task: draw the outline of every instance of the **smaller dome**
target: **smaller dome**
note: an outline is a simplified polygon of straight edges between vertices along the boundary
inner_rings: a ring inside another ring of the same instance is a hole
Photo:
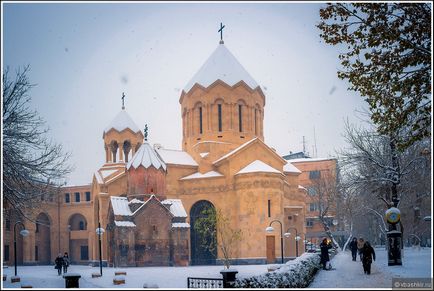
[[[125,110],[126,109],[122,109],[115,117],[111,122],[106,128],[104,131],[104,134],[113,129],[119,132],[120,132],[128,128],[129,129],[135,133],[140,132],[142,132],[141,131],[138,126],[137,126],[129,115]]]
[[[146,169],[152,166],[156,169],[163,168],[161,169],[166,170],[166,165],[163,161],[158,155],[149,143],[145,141],[140,147],[139,149],[128,163],[127,166],[127,170],[129,170],[131,166],[132,167],[136,170],[139,166],[143,166]]]

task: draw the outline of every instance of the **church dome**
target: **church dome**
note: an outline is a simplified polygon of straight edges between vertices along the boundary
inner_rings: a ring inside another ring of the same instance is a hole
[[[206,88],[217,80],[220,80],[229,85],[232,86],[243,80],[253,91],[258,85],[256,82],[232,54],[225,46],[223,43],[220,43],[217,48],[190,81],[183,90],[188,93],[196,83]]]
[[[128,162],[127,167],[128,171],[132,166],[135,170],[136,169],[140,166],[142,166],[146,169],[152,166],[157,170],[161,168],[166,171],[166,164],[160,159],[158,155],[148,142],[145,141],[140,147],[133,157],[132,157],[131,161]]]
[[[132,132],[136,133],[141,132],[141,131],[138,126],[137,126],[129,115],[125,110],[126,109],[122,109],[115,117],[107,127],[105,128],[104,133],[105,134],[111,130],[112,129],[116,130],[116,131],[120,132],[126,129],[130,129]]]

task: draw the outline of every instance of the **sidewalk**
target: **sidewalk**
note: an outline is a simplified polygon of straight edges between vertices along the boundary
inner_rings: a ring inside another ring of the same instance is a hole
[[[371,270],[371,274],[369,275],[364,274],[362,263],[360,261],[358,256],[356,261],[352,261],[351,252],[346,252],[341,251],[330,261],[334,269],[329,271],[320,270],[311,284],[308,288],[392,288],[392,282],[390,274],[386,271],[385,274],[382,264],[379,264],[380,260],[384,260],[387,258],[383,257],[383,252],[377,252],[376,248],[377,256],[377,260],[372,265]]]

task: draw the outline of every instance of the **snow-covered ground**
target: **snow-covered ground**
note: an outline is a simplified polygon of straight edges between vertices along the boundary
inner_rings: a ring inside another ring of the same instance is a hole
[[[103,277],[99,278],[92,278],[92,273],[99,273],[99,267],[94,267],[73,265],[68,268],[68,273],[78,273],[82,276],[79,282],[81,288],[142,288],[145,283],[149,285],[156,285],[161,288],[187,288],[187,277],[223,278],[219,271],[223,270],[223,266],[201,266],[179,267],[148,267],[126,268],[103,268]],[[62,276],[58,276],[54,266],[18,266],[18,274],[21,278],[21,283],[10,283],[10,277],[14,275],[14,267],[3,268],[4,274],[7,274],[7,281],[3,282],[5,288],[20,288],[22,283],[27,283],[31,285],[35,288],[65,288],[65,282]],[[231,267],[238,271],[237,277],[240,278],[267,273],[267,265],[239,265]],[[113,285],[113,279],[115,276],[115,271],[126,271],[125,284],[119,285]]]
[[[345,252],[339,252],[331,261],[332,265],[335,270],[327,271],[319,271],[309,288],[392,288],[392,278],[432,278],[432,255],[431,248],[421,248],[420,250],[412,248],[404,248],[403,266],[388,266],[387,259],[387,251],[383,248],[376,248],[375,251],[377,257],[371,268],[371,275],[364,274],[363,268],[358,256],[356,262],[352,261],[351,254],[349,251]]]
[[[404,251],[403,266],[387,266],[387,254],[385,250],[376,248],[377,259],[372,266],[371,275],[365,275],[360,261],[352,262],[350,252],[339,252],[332,260],[332,264],[335,270],[327,271],[320,270],[309,288],[392,288],[392,278],[423,278],[432,277],[432,253],[430,248],[417,249],[407,248]],[[81,273],[80,287],[86,288],[142,288],[145,283],[149,285],[156,285],[161,288],[187,288],[187,277],[198,277],[221,278],[220,272],[224,266],[161,267],[119,268],[103,268],[103,278],[91,278],[92,273],[99,273],[99,267],[94,267],[73,265],[68,269],[69,273]],[[3,273],[7,275],[7,281],[3,282],[3,287],[10,288],[20,288],[23,283],[31,284],[35,288],[63,288],[65,283],[63,278],[59,276],[53,266],[18,266],[18,274],[21,278],[21,283],[11,283],[10,278],[14,272],[14,267],[3,268]],[[239,271],[237,278],[242,278],[267,273],[267,265],[241,265],[233,267]],[[121,285],[113,285],[114,271],[127,271],[126,283]]]

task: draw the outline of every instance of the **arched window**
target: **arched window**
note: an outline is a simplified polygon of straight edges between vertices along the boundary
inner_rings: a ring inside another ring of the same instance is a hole
[[[238,106],[238,111],[239,127],[239,132],[242,132],[243,131],[242,124],[242,106],[240,103]]]
[[[86,230],[87,228],[87,223],[86,219],[83,215],[76,213],[71,216],[68,221],[70,226],[70,230],[72,231],[81,230]]]
[[[254,114],[254,125],[255,135],[257,135],[257,110],[255,107]]]
[[[220,133],[222,130],[222,104],[218,104],[218,129]]]
[[[199,133],[201,134],[203,133],[202,114],[202,107],[199,107]]]

